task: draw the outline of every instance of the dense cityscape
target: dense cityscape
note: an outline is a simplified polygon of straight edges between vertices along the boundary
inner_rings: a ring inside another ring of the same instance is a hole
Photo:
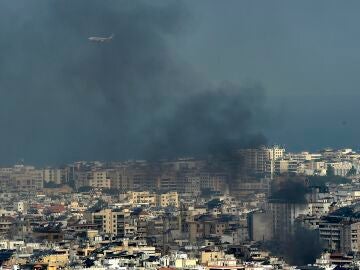
[[[0,253],[2,269],[180,269],[293,269],[334,269],[340,267],[358,269],[360,260],[358,254],[360,247],[360,154],[350,149],[325,149],[315,153],[307,152],[291,153],[279,146],[263,146],[258,148],[237,150],[230,158],[209,157],[205,159],[181,158],[152,162],[141,160],[132,160],[120,162],[80,161],[62,166],[39,168],[22,164],[1,168]]]
[[[214,0],[35,0],[0,0],[0,270],[356,270],[360,270],[360,151],[359,147],[360,53],[360,1]]]

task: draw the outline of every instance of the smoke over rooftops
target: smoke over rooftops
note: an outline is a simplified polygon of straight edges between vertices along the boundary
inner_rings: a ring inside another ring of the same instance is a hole
[[[271,195],[269,199],[270,202],[283,203],[302,204],[306,203],[306,194],[308,193],[308,189],[305,185],[303,178],[297,178],[291,177],[281,181],[273,182],[271,189]]]
[[[312,230],[297,225],[295,228],[294,233],[288,236],[285,241],[277,241],[279,240],[264,242],[264,247],[269,250],[275,255],[283,257],[285,261],[292,265],[298,265],[298,266],[310,264],[315,263],[316,259],[320,256],[323,249],[323,244],[320,239],[317,231]]]
[[[181,63],[173,54],[168,42],[172,37],[183,34],[183,29],[189,26],[189,13],[184,5],[177,1],[171,1],[164,4],[154,5],[141,1],[124,2],[113,0],[99,2],[92,0],[37,1],[36,3],[15,0],[0,2],[0,30],[3,37],[0,42],[1,59],[0,66],[0,124],[2,128],[0,146],[3,154],[1,162],[8,162],[23,158],[27,161],[39,163],[56,163],[80,159],[95,159],[162,158],[186,155],[201,155],[214,152],[225,152],[235,147],[256,146],[266,142],[260,131],[266,119],[264,111],[265,95],[260,85],[238,86],[230,83],[214,86],[200,78],[191,68]],[[93,35],[106,35],[115,33],[115,37],[110,43],[90,43],[87,38]]]

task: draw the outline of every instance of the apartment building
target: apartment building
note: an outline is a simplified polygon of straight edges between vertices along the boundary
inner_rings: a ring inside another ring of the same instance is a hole
[[[43,180],[48,183],[49,182],[55,183],[57,184],[61,184],[62,180],[62,173],[61,169],[50,168],[47,168],[43,169]]]
[[[157,189],[161,191],[173,191],[178,190],[178,180],[176,171],[174,171],[168,170],[164,172],[159,176],[157,177],[156,186],[157,184]]]
[[[26,166],[18,165],[16,166],[15,166],[11,173],[11,183],[13,186],[13,190],[16,191],[27,191],[25,192],[41,190],[43,187],[43,174],[42,170],[38,170],[31,166]]]
[[[295,226],[295,220],[301,215],[306,215],[308,212],[308,208],[307,204],[296,204],[280,202],[272,201],[267,204],[267,212],[272,215],[272,224],[271,222],[273,232],[272,233],[273,237],[279,239],[283,239],[281,240],[287,239],[288,236],[294,232]]]
[[[158,205],[162,207],[166,207],[171,206],[178,208],[179,206],[179,197],[177,192],[167,192],[169,193],[165,193],[158,196]]]
[[[101,170],[103,171],[96,171],[92,172],[89,181],[89,185],[94,188],[106,188],[110,189],[111,187],[111,182],[110,178],[107,177],[107,173],[106,170]]]
[[[97,225],[100,230],[105,233],[110,235],[115,236],[123,237],[125,232],[125,215],[123,211],[118,209],[103,209],[103,210],[96,212],[92,213],[88,213],[87,216],[88,221],[92,223]]]
[[[5,192],[11,191],[13,187],[11,179],[11,176],[12,168],[1,168],[0,171],[0,188],[2,192],[7,191]]]
[[[353,166],[354,165],[350,162],[349,162],[343,161],[345,162],[339,162],[327,163],[333,168],[334,172],[334,175],[345,177],[351,169]]]
[[[327,217],[319,222],[319,230],[320,238],[325,244],[328,249],[334,251],[346,253],[351,252],[359,252],[360,248],[360,222],[349,219],[344,219],[336,217]]]
[[[154,207],[157,205],[157,195],[148,191],[144,191],[140,192],[131,191],[127,193],[127,196],[129,203],[135,206],[138,205],[148,205]]]
[[[300,164],[300,163],[298,160],[286,158],[281,158],[274,161],[274,172],[279,175],[282,174],[297,174],[299,170]]]
[[[225,192],[227,188],[228,177],[229,178],[228,174],[222,173],[201,173],[200,176],[200,188],[203,189],[207,189],[212,191]]]
[[[313,153],[302,151],[304,152],[296,153],[287,153],[285,156],[285,158],[293,160],[300,162],[311,161],[316,161],[321,159],[322,158],[322,154],[320,153]]]
[[[83,170],[77,170],[75,171],[74,172],[74,180],[75,186],[77,189],[82,187],[86,187],[90,186],[89,180],[90,180],[91,175],[91,171]]]
[[[126,165],[122,166],[117,166],[113,169],[107,170],[107,176],[110,180],[110,184],[111,188],[117,189],[123,191],[128,191],[133,189],[133,186],[130,175],[129,169],[130,168]]]
[[[274,170],[274,161],[278,159],[284,157],[285,149],[278,146],[268,147],[263,146],[259,148],[253,149],[244,149],[238,150],[238,153],[244,162],[246,172],[250,173],[263,174],[265,173],[272,174]]]

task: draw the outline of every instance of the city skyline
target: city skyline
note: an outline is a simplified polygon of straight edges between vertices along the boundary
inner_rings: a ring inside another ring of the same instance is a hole
[[[360,128],[357,117],[359,113],[360,27],[360,1],[310,0],[296,1],[280,0],[53,0],[0,0],[0,270],[360,270]]]

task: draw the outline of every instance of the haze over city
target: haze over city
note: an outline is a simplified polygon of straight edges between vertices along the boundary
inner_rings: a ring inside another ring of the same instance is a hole
[[[212,0],[35,0],[5,0],[0,3],[0,270],[330,270],[360,270],[360,129],[357,123],[359,92],[359,1]]]
[[[246,145],[252,136],[262,136],[265,141],[284,145],[293,150],[316,150],[325,147],[358,147],[357,139],[360,131],[356,124],[358,89],[357,65],[358,31],[357,1],[350,1],[340,6],[333,1],[325,1],[293,3],[284,1],[228,1],[226,5],[216,1],[108,1],[100,5],[95,1],[58,2],[40,1],[33,3],[21,1],[5,1],[0,3],[1,21],[1,92],[0,121],[2,129],[0,148],[6,155],[1,156],[1,162],[10,163],[22,159],[35,164],[57,164],[78,159],[117,159],[165,157],[211,151],[206,143],[194,150],[192,146],[200,144],[196,140],[185,142],[196,133],[202,142],[210,140],[204,134],[219,132],[216,139],[218,144]],[[212,114],[208,113],[217,94],[223,99],[219,104],[227,104],[228,100],[224,95],[239,95],[234,99],[241,103],[242,110],[223,112],[219,106]],[[94,44],[87,39],[91,36],[109,36],[115,34],[114,39],[108,43]],[[205,118],[209,122],[201,127],[198,122]],[[207,117],[197,118],[197,109]],[[172,137],[173,130],[184,133]],[[154,153],[154,149],[163,149],[163,153]],[[228,126],[221,121],[217,119],[228,119]],[[200,99],[204,104],[198,104],[194,99]],[[185,125],[189,117],[194,121]],[[214,96],[200,97],[215,92]]]

